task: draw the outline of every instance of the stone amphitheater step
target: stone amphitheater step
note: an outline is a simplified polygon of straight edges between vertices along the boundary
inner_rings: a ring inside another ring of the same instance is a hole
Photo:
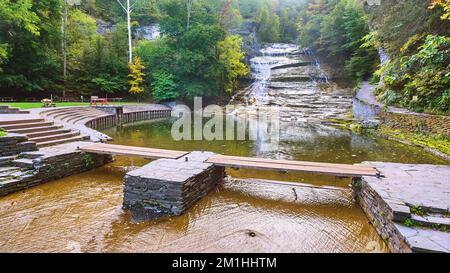
[[[64,120],[67,122],[74,123],[77,121],[88,118],[94,118],[100,116],[106,115],[108,113],[103,112],[93,111],[85,113],[74,115],[68,116],[63,119]]]
[[[40,148],[62,144],[72,142],[89,140],[90,138],[89,136],[85,135],[81,135],[75,137],[63,139],[51,141],[39,143],[37,145],[38,148]]]
[[[82,117],[78,117],[75,119],[69,121],[74,124],[75,124],[81,121],[89,119],[93,119],[107,115],[108,115],[107,113],[103,113],[103,114],[87,116]]]
[[[0,126],[5,125],[23,124],[26,123],[42,122],[46,121],[43,119],[26,119],[22,120],[14,120],[0,121]]]
[[[38,143],[47,142],[52,141],[70,138],[81,135],[79,134],[81,133],[74,131],[70,131],[72,132],[67,133],[52,135],[39,137],[29,138],[29,140]]]
[[[72,120],[82,116],[85,117],[94,116],[98,114],[96,111],[82,111],[84,112],[80,112],[68,113],[65,115],[58,118],[59,119],[63,121],[69,122]]]
[[[70,108],[54,109],[46,111],[41,113],[41,115],[48,116],[48,117],[53,116],[59,113],[68,112],[76,110],[87,109],[87,107],[72,107]]]
[[[64,127],[61,125],[53,125],[51,126],[36,127],[21,129],[17,129],[9,130],[9,132],[14,133],[22,134],[26,134],[30,133],[39,132],[50,131],[60,129]]]
[[[69,115],[75,113],[83,113],[90,110],[89,109],[89,108],[78,108],[76,109],[64,109],[60,111],[57,111],[46,114],[47,117],[51,117],[56,119],[57,118],[61,118],[62,116]]]
[[[50,126],[54,124],[53,122],[35,122],[31,123],[20,123],[5,125],[0,126],[7,131],[9,131],[13,129],[21,129],[32,128],[37,127]]]
[[[57,135],[62,134],[68,133],[72,130],[68,129],[59,129],[57,130],[40,131],[38,132],[26,133],[26,134],[29,138],[33,138],[49,136]]]

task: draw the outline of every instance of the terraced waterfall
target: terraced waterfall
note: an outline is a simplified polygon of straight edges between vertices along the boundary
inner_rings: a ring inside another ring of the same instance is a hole
[[[322,69],[318,61],[310,50],[301,50],[298,46],[289,44],[274,44],[261,50],[261,56],[253,58],[251,61],[254,81],[252,85],[245,89],[237,101],[256,107],[267,106],[280,106],[281,120],[291,122],[314,124],[325,122],[327,118],[343,117],[351,109],[352,101],[352,97],[347,90],[338,89],[330,84],[328,77]]]

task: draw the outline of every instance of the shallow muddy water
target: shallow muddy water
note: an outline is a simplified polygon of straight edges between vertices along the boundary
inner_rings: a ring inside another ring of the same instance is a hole
[[[121,210],[123,178],[128,169],[148,163],[146,160],[118,157],[115,162],[96,170],[52,182],[21,192],[0,199],[0,251],[5,252],[221,252],[383,252],[388,251],[362,211],[353,201],[348,185],[349,181],[309,175],[299,175],[254,171],[231,171],[232,176],[298,181],[315,185],[333,186],[322,189],[314,189],[293,185],[275,185],[267,183],[237,181],[225,184],[202,200],[182,216],[141,223],[134,222],[128,212]],[[332,130],[330,135],[307,128],[295,142],[290,134],[288,140],[281,136],[280,150],[266,154],[258,153],[258,144],[250,141],[236,142],[223,141],[209,142],[196,141],[186,142],[174,142],[170,136],[170,120],[153,123],[145,123],[107,130],[117,143],[139,146],[185,150],[206,150],[242,156],[267,156],[302,160],[351,163],[366,160],[379,160],[418,163],[438,163],[439,160],[417,149],[392,142]]]

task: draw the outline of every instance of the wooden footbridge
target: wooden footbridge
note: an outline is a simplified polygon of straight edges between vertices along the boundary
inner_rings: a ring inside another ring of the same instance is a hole
[[[278,160],[258,158],[251,158],[230,156],[216,155],[207,160],[206,163],[210,163],[217,166],[228,167],[238,169],[242,168],[247,169],[256,169],[283,172],[299,172],[342,177],[380,176],[380,172],[375,168],[368,166],[357,165],[337,164],[309,162],[300,161]],[[81,151],[98,154],[118,155],[130,157],[136,157],[148,159],[178,159],[190,153],[188,152],[128,146],[97,143],[94,144],[80,148]]]

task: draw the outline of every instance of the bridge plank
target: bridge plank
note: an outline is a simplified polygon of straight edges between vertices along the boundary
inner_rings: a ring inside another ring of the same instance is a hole
[[[301,172],[344,177],[378,176],[379,172],[375,168],[367,169],[367,167],[361,166],[346,165],[346,168],[342,168],[341,164],[335,164],[317,163],[317,166],[310,162],[306,165],[301,165],[303,162],[296,163],[298,162],[291,161],[282,161],[263,159],[256,159],[254,158],[246,160],[243,158],[236,158],[224,156],[216,156],[209,159],[207,162],[218,166],[238,168],[245,168],[276,171],[284,171]],[[352,168],[348,167],[352,166]]]
[[[358,165],[345,164],[327,163],[313,162],[299,161],[285,160],[279,159],[257,158],[252,158],[232,156],[217,155],[213,157],[212,156],[211,160],[221,159],[239,162],[243,161],[246,162],[264,163],[277,164],[283,164],[297,166],[323,167],[349,170],[366,171],[372,171],[377,169],[370,166]]]
[[[154,152],[166,154],[180,154],[184,155],[190,152],[185,151],[168,150],[164,149],[149,148],[133,146],[116,145],[112,144],[96,143],[95,146],[96,147],[114,150],[118,150],[133,151],[141,152],[145,151],[150,152]]]
[[[369,166],[355,165],[337,164],[310,162],[299,161],[279,160],[259,158],[250,158],[231,156],[217,155],[208,159],[205,163],[210,163],[218,166],[240,168],[245,168],[266,170],[279,171],[303,172],[308,173],[346,177],[379,176],[380,174],[378,170]],[[163,158],[170,159],[178,159],[188,154],[190,152],[137,147],[98,143],[96,143],[79,149],[86,152],[101,154],[119,155],[133,157],[138,157],[150,159],[159,159]]]
[[[187,154],[188,152],[175,151],[156,149],[150,148],[132,147],[117,145],[105,144],[101,144],[100,143],[80,148],[81,151],[100,154],[119,155],[133,157],[139,157],[149,159],[177,159]]]

